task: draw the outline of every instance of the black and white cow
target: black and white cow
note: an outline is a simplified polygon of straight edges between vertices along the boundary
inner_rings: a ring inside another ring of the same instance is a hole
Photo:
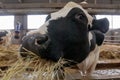
[[[40,33],[43,35],[47,35],[48,36],[47,45],[49,41],[49,43],[44,54],[43,53],[39,53],[39,49],[37,53],[34,54],[39,54],[39,56],[44,56],[44,58],[57,62],[61,57],[69,61],[68,62],[68,63],[63,66],[68,66],[77,64],[79,67],[79,63],[85,63],[81,66],[86,66],[93,65],[94,61],[93,63],[94,60],[98,60],[99,55],[99,46],[101,46],[104,39],[104,33],[106,33],[108,31],[109,27],[109,23],[107,19],[106,18],[98,20],[95,20],[91,15],[90,16],[86,10],[85,10],[79,5],[73,2],[69,2],[63,8],[56,12],[50,14],[47,18],[46,22],[37,30],[31,34]],[[98,57],[93,57],[91,63],[87,62],[90,60],[91,60],[91,56],[95,56],[94,55]],[[31,48],[34,49],[36,48]],[[29,44],[31,44],[30,42]],[[28,50],[30,50],[29,48]],[[34,42],[35,44],[35,41]],[[96,58],[98,59],[95,59]]]
[[[90,47],[91,45],[90,40],[89,31],[92,30],[98,30],[102,32],[104,32],[108,30],[108,21],[107,19],[99,20],[94,20],[92,16],[91,16],[79,5],[75,3],[71,2],[69,2],[69,3],[65,5],[65,7],[58,11],[50,14],[48,19],[43,26],[40,27],[39,30],[42,34],[48,34],[50,39],[51,39],[51,50],[47,57],[55,61],[58,61],[60,57],[64,57],[63,58],[72,60],[78,63],[83,61],[88,55],[90,52]],[[103,30],[103,26],[105,27]],[[105,24],[100,24],[103,23]]]
[[[11,39],[12,35],[11,31],[5,30],[1,30],[0,33],[0,44],[4,46],[9,47],[11,44]]]

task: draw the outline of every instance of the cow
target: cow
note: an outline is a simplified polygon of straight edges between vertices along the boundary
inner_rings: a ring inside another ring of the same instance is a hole
[[[49,58],[53,60],[54,61],[58,61],[60,57],[64,57],[63,58],[72,60],[78,63],[82,62],[88,55],[90,52],[90,46],[89,35],[88,35],[90,30],[98,30],[104,33],[104,32],[108,30],[108,20],[105,18],[101,20],[94,20],[92,16],[87,13],[81,6],[73,2],[69,2],[69,3],[65,5],[65,7],[56,12],[50,14],[48,19],[39,29],[39,31],[43,34],[48,34],[50,39],[51,39],[51,52],[49,54]],[[104,26],[104,30],[103,27],[100,26]],[[74,57],[73,55],[74,53]],[[101,24],[102,23],[104,24]]]
[[[7,30],[1,30],[0,33],[0,44],[4,46],[9,47],[11,44],[11,39],[12,35],[11,31]]]
[[[104,33],[106,33],[108,31],[109,27],[109,23],[107,19],[105,18],[98,20],[94,19],[88,12],[79,5],[73,2],[68,2],[63,8],[56,12],[50,14],[47,18],[46,22],[35,32],[33,32],[33,34],[38,33],[38,32],[43,35],[47,35],[48,39],[44,42],[45,44],[47,42],[48,46],[43,49],[45,49],[45,53],[36,53],[34,54],[39,54],[39,56],[43,56],[43,58],[56,62],[61,58],[63,58],[69,62],[65,64],[62,66],[69,67],[73,65],[78,65],[78,66],[80,69],[79,64],[82,64],[82,67],[87,66],[89,66],[89,65],[88,61],[91,60],[91,56],[95,56],[99,57],[99,48],[104,40]],[[95,59],[90,62],[90,68],[92,64],[93,66],[94,64],[94,62],[92,61],[96,60],[95,57],[92,58]],[[33,49],[35,49],[34,47]],[[35,44],[35,41],[34,42]]]

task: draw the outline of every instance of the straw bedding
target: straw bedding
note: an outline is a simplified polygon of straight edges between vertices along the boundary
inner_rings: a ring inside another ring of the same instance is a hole
[[[17,45],[13,46],[11,46],[11,47],[7,49],[8,48],[2,47],[0,45],[0,68],[1,68],[0,71],[1,80],[60,80],[60,78],[64,78],[63,71],[61,69],[63,63],[64,63],[66,62],[62,59],[59,60],[58,63],[54,63],[54,62],[42,59],[31,52],[29,50],[28,53],[29,54],[31,55],[26,58],[21,58],[19,54],[19,46]],[[113,46],[109,45],[103,45],[101,48],[100,59],[120,59],[120,46],[112,45]],[[3,66],[8,66],[8,69],[4,70],[3,71],[1,67],[5,67]],[[59,76],[58,74],[59,72]]]
[[[11,64],[10,65],[9,69],[7,70],[6,71],[2,78],[2,80],[15,80],[13,79],[18,80],[18,79],[23,80],[59,80],[60,78],[58,74],[58,70],[60,74],[61,73],[60,75],[62,75],[61,78],[63,78],[64,77],[62,73],[63,71],[61,69],[63,63],[63,59],[61,59],[56,63],[54,63],[54,62],[42,59],[41,58],[37,56],[33,53],[29,51],[26,53],[30,54],[25,58],[23,58],[19,55],[18,50],[13,50],[3,49],[3,51],[1,51],[1,55],[5,54],[4,55],[3,57],[2,55],[2,59],[1,57],[2,61],[3,61],[7,59],[8,62],[12,60],[13,63]],[[13,56],[14,57],[9,57],[9,56]],[[26,76],[23,74],[27,74]],[[31,76],[29,79],[30,74]],[[5,57],[7,56],[8,58]],[[2,62],[1,63],[2,65]],[[2,71],[1,72],[2,74]]]
[[[120,46],[114,45],[103,45],[101,48],[100,59],[120,59]]]

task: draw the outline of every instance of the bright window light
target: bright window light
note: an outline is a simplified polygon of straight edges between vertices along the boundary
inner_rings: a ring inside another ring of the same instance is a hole
[[[10,16],[0,16],[0,30],[3,30],[14,29],[14,16],[12,15]]]
[[[110,25],[110,29],[116,29],[120,28],[120,21],[119,23],[120,19],[120,16],[118,15],[96,15],[96,17],[97,19],[106,18],[109,20]]]
[[[46,19],[47,15],[28,15],[27,17],[28,21],[27,25],[28,23],[28,29],[37,29],[42,25],[43,25]]]

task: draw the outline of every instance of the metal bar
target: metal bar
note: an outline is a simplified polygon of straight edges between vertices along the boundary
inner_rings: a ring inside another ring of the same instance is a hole
[[[48,14],[52,12],[59,10],[57,9],[0,9],[0,15],[15,15],[19,14],[17,15],[30,14]]]
[[[119,38],[120,36],[106,36],[104,37],[108,38],[111,37],[109,38],[114,37]]]
[[[109,40],[106,39],[103,41],[110,42],[112,41],[113,42],[120,42],[120,40]]]

